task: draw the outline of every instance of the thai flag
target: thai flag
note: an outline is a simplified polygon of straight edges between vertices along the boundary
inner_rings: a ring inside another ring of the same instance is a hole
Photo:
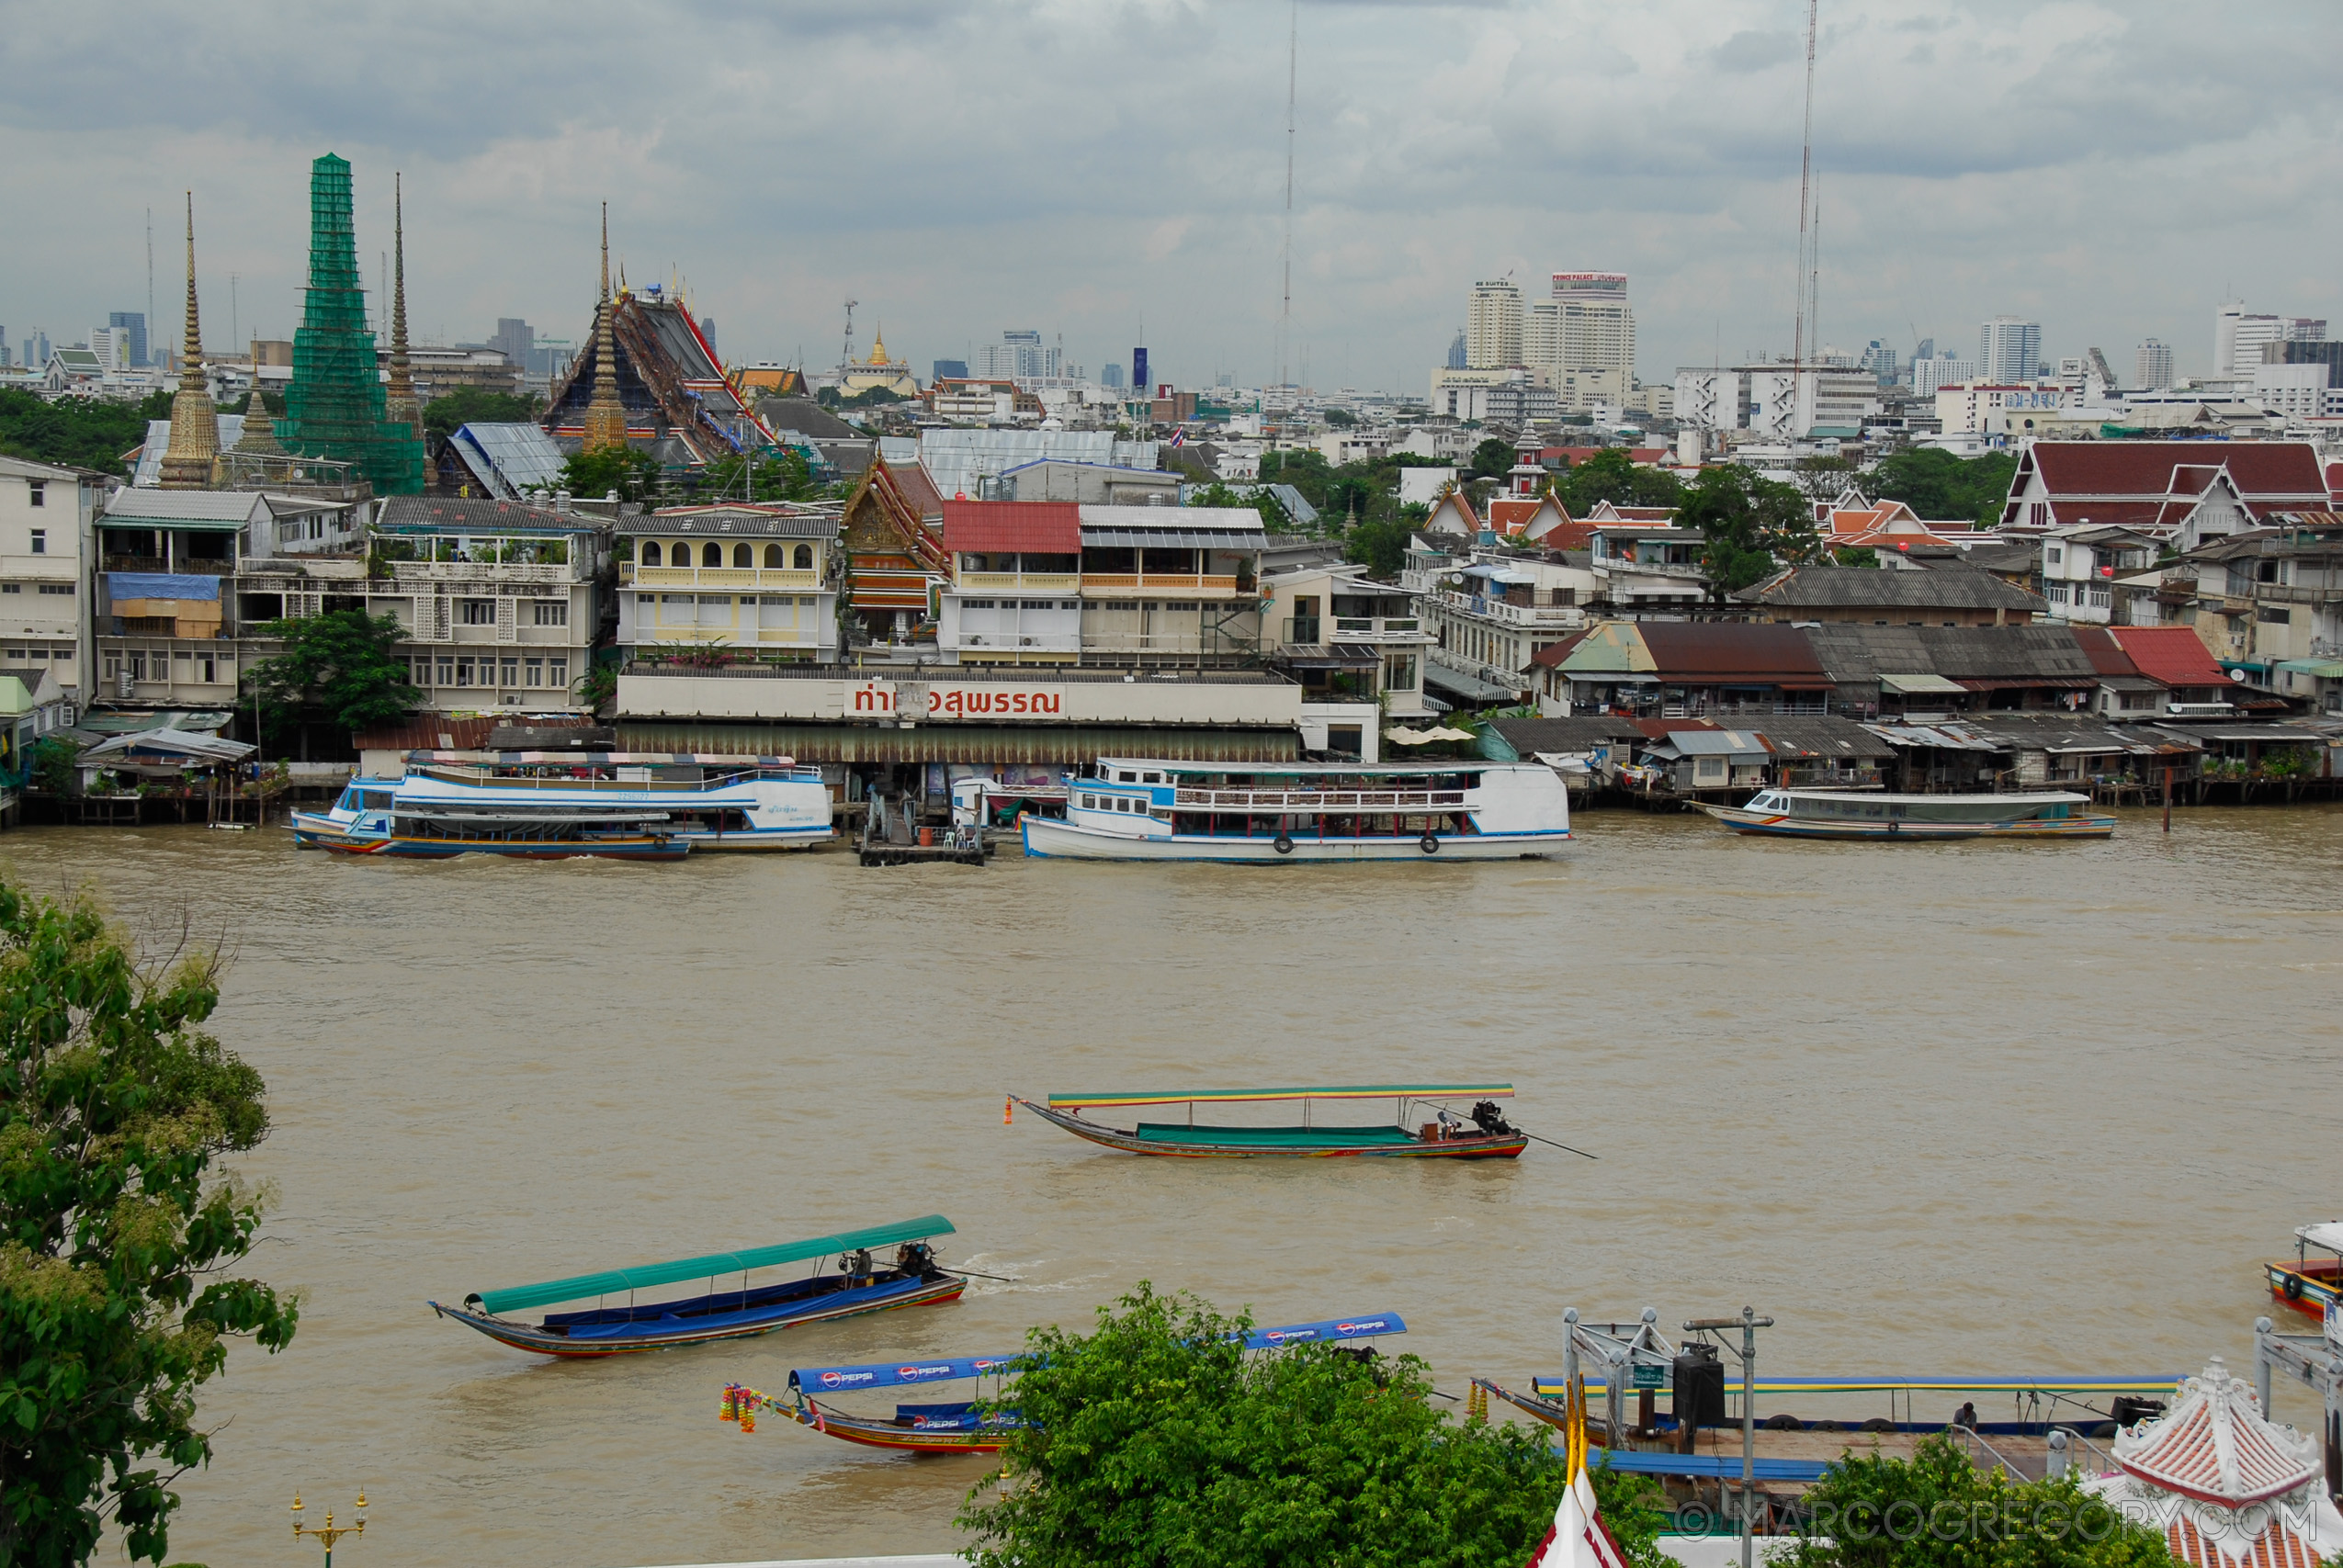
[[[1176,430],[1169,445],[1175,449],[1184,445],[1186,434],[1184,427]]]

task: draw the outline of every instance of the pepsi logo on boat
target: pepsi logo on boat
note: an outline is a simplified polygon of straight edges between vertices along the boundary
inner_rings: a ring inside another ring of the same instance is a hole
[[[953,1369],[949,1364],[930,1366],[903,1366],[897,1369],[897,1378],[906,1382],[952,1375]]]

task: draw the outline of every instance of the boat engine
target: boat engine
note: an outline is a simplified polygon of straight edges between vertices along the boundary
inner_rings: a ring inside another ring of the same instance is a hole
[[[905,1276],[912,1278],[925,1278],[934,1268],[934,1254],[932,1247],[923,1242],[907,1242],[899,1247],[894,1262],[895,1269]]]
[[[1492,1136],[1514,1134],[1516,1131],[1503,1117],[1497,1104],[1489,1100],[1483,1100],[1475,1104],[1471,1112],[1471,1118],[1484,1134]]]

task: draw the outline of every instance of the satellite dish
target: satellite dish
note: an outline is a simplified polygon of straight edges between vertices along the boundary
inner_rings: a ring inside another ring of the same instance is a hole
[[[2247,672],[2242,669],[2232,669],[2229,672],[2230,679],[2235,682],[2243,683],[2247,680]]]

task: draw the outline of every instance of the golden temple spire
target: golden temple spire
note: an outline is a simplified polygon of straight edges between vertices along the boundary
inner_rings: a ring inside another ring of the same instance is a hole
[[[160,467],[159,488],[179,490],[200,490],[213,487],[220,457],[217,409],[208,391],[204,371],[196,282],[191,191],[187,196],[187,289],[185,314],[185,343],[179,389],[173,399],[168,445]]]
[[[880,366],[889,363],[883,339],[883,320],[878,325],[874,337],[874,344],[868,363],[874,366]]]
[[[611,296],[607,231],[607,202],[603,203],[601,275],[594,342],[595,367],[593,399],[583,414],[581,454],[624,448],[626,442],[626,415],[620,398],[617,375],[614,322],[615,306]]]
[[[409,358],[403,285],[402,176],[394,171],[394,276],[391,329],[391,354],[386,399],[386,412],[389,421],[408,426],[419,441],[423,436],[422,414],[412,379]]]

